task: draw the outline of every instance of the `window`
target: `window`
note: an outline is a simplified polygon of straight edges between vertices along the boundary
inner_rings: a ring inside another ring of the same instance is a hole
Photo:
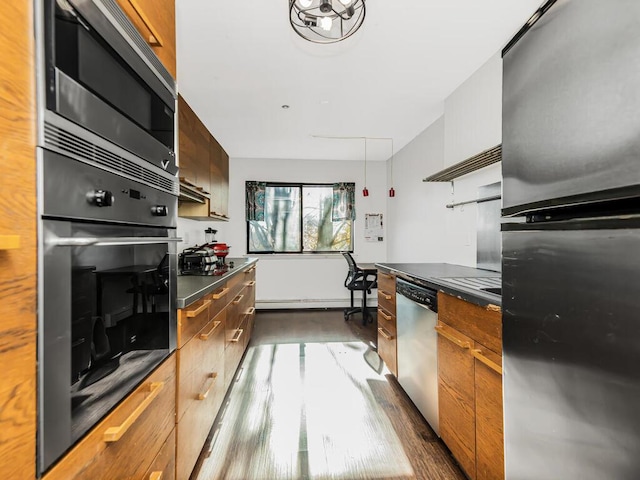
[[[340,184],[334,185],[316,184],[266,183],[247,182],[246,190],[247,196],[247,209],[248,253],[288,253],[352,251],[352,222],[351,205],[348,214],[336,215],[336,203],[342,199],[335,195],[337,188],[354,190],[354,184]]]

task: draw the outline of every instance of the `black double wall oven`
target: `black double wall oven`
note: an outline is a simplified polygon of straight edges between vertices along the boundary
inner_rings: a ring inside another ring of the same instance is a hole
[[[38,181],[39,207],[38,460],[38,472],[44,473],[148,376],[176,347],[176,233],[178,184],[175,151],[176,83],[113,0],[41,0],[37,2],[36,16],[38,37]]]

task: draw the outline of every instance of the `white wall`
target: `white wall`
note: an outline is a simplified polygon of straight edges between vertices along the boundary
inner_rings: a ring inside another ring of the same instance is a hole
[[[445,101],[444,109],[445,115],[445,126],[444,163],[445,167],[455,164],[485,150],[501,143],[502,117],[502,54],[498,52],[451,94]]]
[[[459,178],[452,182],[422,182],[423,178],[440,170],[501,143],[501,112],[502,60],[499,54],[493,57],[445,100],[444,115],[395,155],[393,168],[396,197],[387,199],[390,231],[387,256],[389,262],[441,262],[476,267],[476,242],[477,204],[470,204],[448,209],[447,204],[478,198],[477,187],[501,181],[501,167],[498,163]]]
[[[364,242],[364,213],[382,213],[386,220],[386,162],[367,162],[367,186],[370,193],[368,197],[362,197],[364,162],[342,161],[312,161],[272,159],[243,159],[231,158],[230,163],[230,173],[229,222],[204,222],[179,218],[178,233],[186,242],[178,248],[204,242],[204,230],[210,226],[218,231],[216,238],[231,245],[230,257],[237,257],[246,255],[246,223],[244,219],[244,187],[247,180],[313,183],[356,182],[356,220],[354,226],[354,258],[360,262],[373,262],[386,261],[386,241],[373,243]],[[289,308],[343,307],[348,305],[348,291],[343,284],[347,271],[347,265],[342,255],[254,255],[260,258],[257,271],[256,301],[258,308]]]

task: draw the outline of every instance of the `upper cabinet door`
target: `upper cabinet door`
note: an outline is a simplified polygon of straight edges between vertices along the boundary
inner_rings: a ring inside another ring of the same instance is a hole
[[[175,0],[116,0],[120,7],[125,12],[136,28],[174,78],[176,78],[176,57]]]
[[[203,190],[203,192],[208,194],[211,190],[209,151],[210,134],[204,125],[186,102],[182,96],[178,96],[179,124],[179,143],[180,177]]]

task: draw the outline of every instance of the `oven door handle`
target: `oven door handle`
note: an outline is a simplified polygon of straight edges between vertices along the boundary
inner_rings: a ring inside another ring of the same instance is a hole
[[[70,247],[97,246],[120,246],[137,245],[160,244],[181,242],[183,238],[171,237],[56,237],[48,240],[46,243],[51,246]]]

